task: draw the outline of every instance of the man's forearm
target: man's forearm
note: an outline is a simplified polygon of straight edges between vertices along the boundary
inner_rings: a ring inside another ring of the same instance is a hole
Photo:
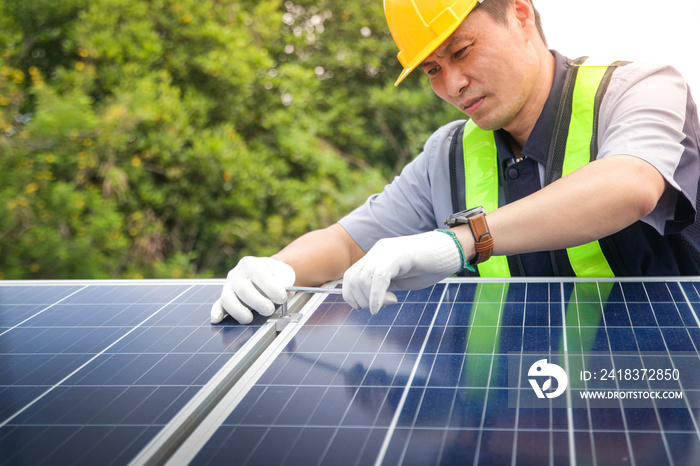
[[[295,286],[318,286],[328,281],[341,278],[346,270],[365,254],[362,250],[341,225],[335,224],[325,229],[312,231],[300,237],[291,243],[273,257],[290,265],[295,270],[296,276]]]
[[[494,255],[508,255],[547,250],[565,249],[587,243],[614,233],[641,219],[653,210],[665,188],[665,181],[655,168],[644,161],[630,156],[614,156],[589,164],[532,195],[487,214],[488,223],[495,242]],[[455,230],[467,253],[473,253],[473,238],[467,225],[466,225]]]

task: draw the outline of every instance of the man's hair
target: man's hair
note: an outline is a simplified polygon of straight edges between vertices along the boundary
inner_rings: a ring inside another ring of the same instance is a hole
[[[477,4],[474,10],[480,9],[486,12],[497,22],[503,24],[507,24],[507,6],[513,0],[487,0],[482,3]],[[535,13],[535,22],[540,36],[546,47],[547,46],[547,42],[542,25],[540,14],[534,6],[532,0],[530,0],[530,4],[531,4]]]

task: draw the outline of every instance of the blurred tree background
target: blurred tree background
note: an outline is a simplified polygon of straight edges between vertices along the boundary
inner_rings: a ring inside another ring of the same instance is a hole
[[[381,1],[269,0],[0,0],[0,278],[135,278],[223,276],[244,255],[270,255],[307,230],[329,226],[390,180],[420,149],[432,130],[461,115],[434,96],[426,80],[413,75],[398,88],[392,86],[401,69],[384,19]]]

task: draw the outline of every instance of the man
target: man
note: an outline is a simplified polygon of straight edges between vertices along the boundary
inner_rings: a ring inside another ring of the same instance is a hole
[[[451,275],[469,270],[482,276],[540,276],[693,275],[698,273],[698,233],[695,216],[700,170],[697,111],[684,79],[670,67],[622,63],[603,64],[569,60],[548,49],[535,8],[529,0],[459,0],[431,1],[385,0],[385,10],[404,70],[396,85],[417,67],[424,71],[437,95],[470,116],[470,122],[454,122],[433,133],[422,152],[384,191],[331,227],[304,235],[271,258],[245,258],[229,273],[221,298],[212,308],[212,323],[220,322],[227,313],[243,324],[253,320],[251,309],[267,316],[288,297],[285,288],[292,285],[317,285],[343,276],[343,298],[356,309],[369,308],[373,313],[396,300],[390,289],[421,289]],[[458,210],[483,206],[486,214],[470,211],[445,219]]]

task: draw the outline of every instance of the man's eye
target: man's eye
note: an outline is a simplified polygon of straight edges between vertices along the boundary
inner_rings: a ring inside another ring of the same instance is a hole
[[[426,69],[426,73],[430,76],[432,76],[438,73],[440,69],[440,67],[439,66],[436,66]]]
[[[459,58],[464,55],[468,48],[469,47],[465,47],[461,49],[454,53],[454,57],[456,58]]]

